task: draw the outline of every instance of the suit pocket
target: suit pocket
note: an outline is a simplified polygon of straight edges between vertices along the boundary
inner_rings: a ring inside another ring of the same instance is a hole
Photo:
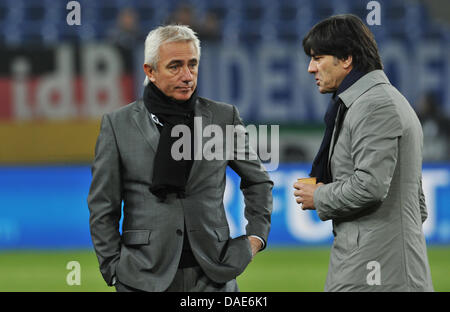
[[[359,247],[359,228],[357,224],[355,224],[352,230],[347,233],[347,239],[348,249],[350,253],[351,253],[358,249]]]
[[[230,238],[229,233],[229,227],[227,226],[223,226],[225,227],[216,228],[214,231],[216,235],[219,242],[227,241]]]
[[[338,228],[335,228],[336,235],[333,247],[335,251],[336,251],[340,258],[345,258],[347,257],[359,248],[359,228],[358,224],[349,222],[347,223],[343,223],[338,226]]]
[[[222,253],[220,258],[221,264],[233,269],[234,273],[234,276],[241,274],[250,262],[252,258],[252,253],[250,243],[248,237],[245,235],[231,239],[229,239]]]
[[[138,245],[145,245],[149,244],[150,238],[151,230],[127,230],[129,231],[124,231],[122,235],[122,241],[125,245],[129,246]]]
[[[350,222],[346,224],[345,229],[345,236],[344,234],[345,240],[344,247],[346,251],[347,255],[352,253],[359,248],[359,227],[357,223],[353,222]]]

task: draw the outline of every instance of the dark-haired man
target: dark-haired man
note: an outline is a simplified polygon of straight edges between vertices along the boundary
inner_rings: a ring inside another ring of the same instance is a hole
[[[409,103],[389,81],[384,72],[373,35],[360,19],[353,15],[338,15],[326,19],[314,26],[303,40],[304,52],[312,58],[307,71],[313,74],[320,93],[333,93],[330,105],[325,116],[326,130],[321,146],[313,163],[311,175],[317,178],[318,184],[313,185],[294,183],[296,201],[302,204],[302,209],[315,209],[321,220],[332,220],[335,239],[331,251],[328,275],[325,287],[326,291],[433,291],[422,225],[427,216],[422,186],[422,130],[418,118]]]

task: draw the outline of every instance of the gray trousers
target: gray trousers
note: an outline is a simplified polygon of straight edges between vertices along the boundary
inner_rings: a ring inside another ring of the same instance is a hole
[[[222,284],[213,281],[207,277],[199,266],[178,269],[173,281],[165,292],[239,292],[239,289],[236,280],[234,279]],[[117,281],[115,287],[117,292],[138,292],[142,290],[132,288]]]

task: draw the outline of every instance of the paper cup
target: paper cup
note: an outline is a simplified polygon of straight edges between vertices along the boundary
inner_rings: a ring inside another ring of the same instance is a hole
[[[316,177],[311,177],[307,178],[301,178],[297,179],[297,181],[302,183],[309,184],[316,184]]]

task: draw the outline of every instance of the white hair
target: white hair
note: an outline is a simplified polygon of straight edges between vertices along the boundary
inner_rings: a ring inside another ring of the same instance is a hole
[[[152,69],[156,70],[159,59],[159,49],[162,44],[172,42],[181,42],[179,41],[193,42],[197,52],[199,60],[200,58],[200,42],[196,34],[192,29],[185,25],[168,25],[166,26],[160,26],[154,30],[150,31],[146,38],[145,43],[145,53],[144,64],[150,65]],[[145,87],[149,82],[148,76],[146,77],[143,83]]]

